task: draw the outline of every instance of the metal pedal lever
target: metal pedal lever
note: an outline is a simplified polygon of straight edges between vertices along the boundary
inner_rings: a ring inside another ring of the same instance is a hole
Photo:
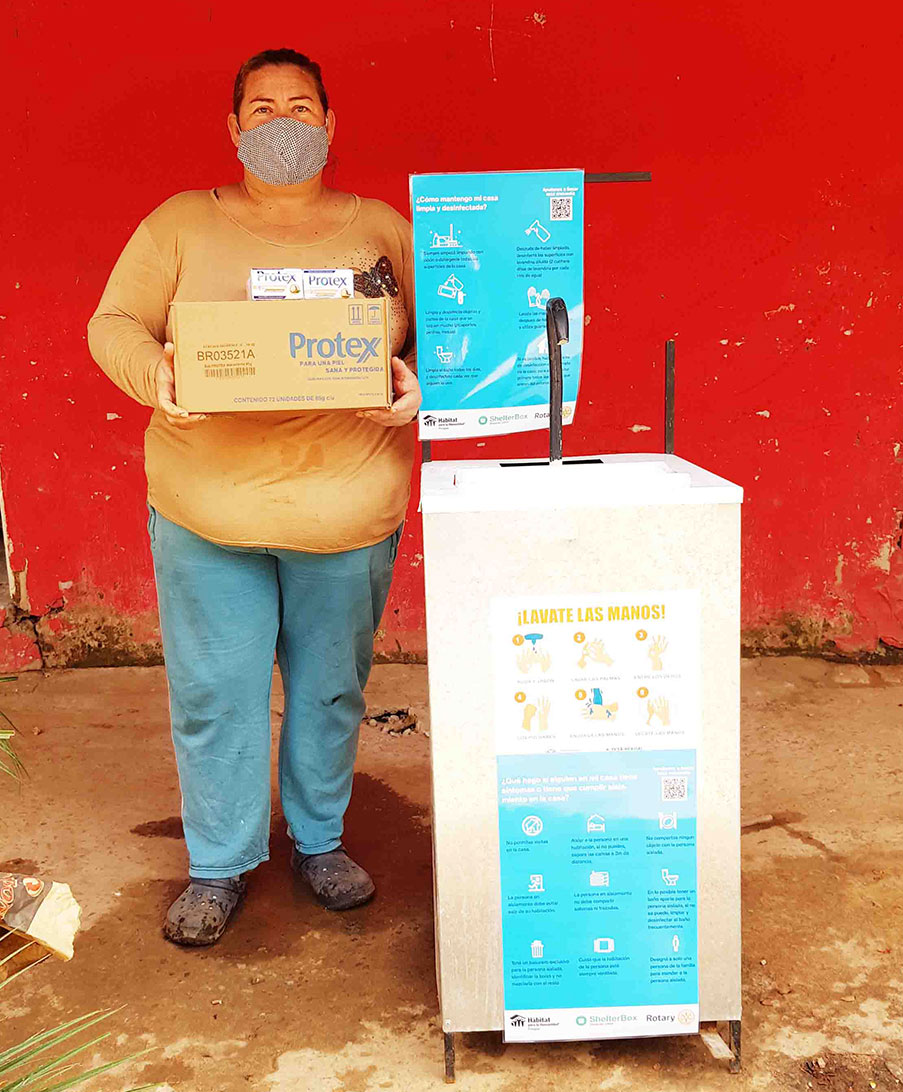
[[[562,408],[563,390],[562,358],[561,345],[569,341],[569,319],[565,301],[558,296],[549,300],[546,305],[546,321],[549,359],[550,394],[549,424],[550,432],[550,464],[562,462],[563,421],[563,412]]]

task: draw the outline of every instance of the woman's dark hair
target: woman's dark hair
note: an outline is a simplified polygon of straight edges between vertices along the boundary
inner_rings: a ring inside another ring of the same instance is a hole
[[[310,75],[314,80],[324,112],[328,111],[328,97],[322,79],[320,66],[305,55],[290,48],[263,51],[251,57],[240,68],[235,79],[233,91],[233,111],[237,116],[244,96],[246,80],[249,74],[265,66],[272,65],[291,65]]]

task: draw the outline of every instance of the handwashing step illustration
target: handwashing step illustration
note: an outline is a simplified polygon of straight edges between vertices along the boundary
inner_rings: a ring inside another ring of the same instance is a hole
[[[634,739],[646,747],[683,747],[695,739],[698,696],[698,659],[693,647],[695,618],[691,611],[695,593],[655,592],[643,595],[572,596],[512,601],[512,613],[499,636],[497,670],[500,690],[496,733],[500,752],[532,754],[570,749],[603,750],[628,747]],[[512,698],[520,707],[516,716],[512,715]]]
[[[538,732],[543,733],[549,731],[549,716],[551,708],[551,700],[544,696],[537,699],[535,703],[529,702],[524,703],[521,725],[521,729],[525,732]]]
[[[670,702],[667,698],[661,697],[648,700],[647,705],[648,716],[646,722],[646,726],[651,726],[654,718],[656,719],[661,727],[669,727],[671,722]]]
[[[551,654],[542,648],[537,648],[537,643],[543,640],[543,633],[527,633],[514,642],[521,646],[516,656],[516,662],[518,670],[521,675],[527,675],[535,668],[544,673],[548,672],[552,663]],[[530,647],[526,648],[526,642],[530,642]]]
[[[581,670],[586,668],[590,662],[610,666],[614,665],[614,660],[606,651],[604,641],[598,639],[590,641],[585,639],[582,644],[580,657],[577,665]]]
[[[618,701],[607,702],[603,699],[602,688],[592,688],[592,697],[586,700],[583,711],[583,717],[587,719],[613,721],[617,716],[619,705]]]
[[[668,647],[668,642],[663,636],[657,636],[652,638],[652,642],[647,650],[647,654],[653,670],[658,671],[663,670],[663,660],[662,658]]]

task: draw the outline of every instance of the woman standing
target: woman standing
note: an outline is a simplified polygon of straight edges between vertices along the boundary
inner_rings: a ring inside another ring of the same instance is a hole
[[[284,48],[254,55],[238,72],[228,128],[245,171],[240,183],[174,195],[142,221],[117,262],[89,328],[89,348],[101,368],[127,394],[154,409],[145,440],[152,545],[189,866],[189,886],[168,911],[163,933],[176,944],[201,945],[217,941],[246,891],[244,874],[269,857],[270,690],[275,649],[286,694],[279,754],[279,793],[293,843],[292,866],[329,910],[349,909],[373,897],[373,882],[341,845],[376,628],[385,605],[408,498],[414,447],[412,423],[421,401],[414,362],[411,240],[409,223],[385,203],[328,188],[321,178],[336,125],[317,63]],[[389,297],[395,398],[391,410],[190,414],[176,405],[167,309],[173,301],[244,300],[251,267],[353,268],[356,295]]]

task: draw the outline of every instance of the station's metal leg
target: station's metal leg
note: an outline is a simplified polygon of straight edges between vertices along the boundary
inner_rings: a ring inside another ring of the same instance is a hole
[[[739,1073],[741,1069],[741,1020],[732,1020],[728,1022],[728,1045],[731,1051],[732,1056],[729,1066],[730,1073]]]
[[[450,1084],[455,1083],[455,1033],[447,1031],[444,1035],[444,1054],[445,1076],[445,1083]]]

